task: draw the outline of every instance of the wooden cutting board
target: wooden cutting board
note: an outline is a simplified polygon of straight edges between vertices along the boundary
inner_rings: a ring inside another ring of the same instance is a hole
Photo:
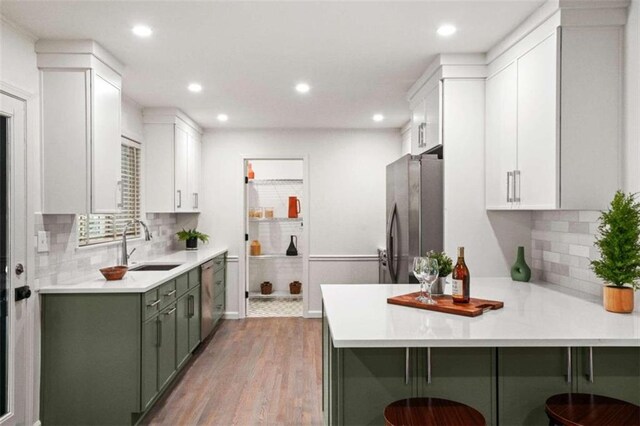
[[[471,298],[469,303],[465,304],[454,304],[451,295],[433,296],[433,298],[437,303],[436,305],[426,304],[417,301],[416,298],[420,292],[416,292],[388,298],[386,303],[446,313],[471,317],[482,315],[485,311],[501,309],[505,304],[500,301],[487,300],[474,298]]]

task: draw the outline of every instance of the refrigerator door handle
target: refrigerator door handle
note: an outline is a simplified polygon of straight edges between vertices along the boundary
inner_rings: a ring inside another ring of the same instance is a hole
[[[395,259],[394,240],[393,235],[394,225],[397,219],[397,205],[398,204],[394,203],[388,226],[387,233],[387,263],[392,283],[397,283],[397,272],[394,263]]]

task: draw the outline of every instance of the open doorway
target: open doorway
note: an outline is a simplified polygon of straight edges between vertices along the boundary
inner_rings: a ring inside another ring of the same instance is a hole
[[[303,158],[248,158],[243,161],[246,179],[244,211],[245,219],[245,311],[247,317],[304,317],[308,269],[308,233],[306,232],[308,199],[305,188],[305,166]]]

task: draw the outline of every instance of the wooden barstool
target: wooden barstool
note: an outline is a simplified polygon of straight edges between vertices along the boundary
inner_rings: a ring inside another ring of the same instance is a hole
[[[545,405],[545,410],[550,420],[550,425],[575,426],[640,426],[640,406],[620,400],[604,396],[579,393],[563,393],[548,398]]]
[[[436,426],[485,426],[486,422],[482,414],[474,408],[461,403],[449,400],[437,398],[410,398],[396,401],[388,405],[384,411],[385,425],[390,426],[425,426],[429,425]]]

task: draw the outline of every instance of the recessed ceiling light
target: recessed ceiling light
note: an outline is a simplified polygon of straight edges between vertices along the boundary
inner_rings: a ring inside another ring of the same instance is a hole
[[[225,122],[228,121],[228,115],[226,114],[220,114],[217,116],[217,120],[221,122]]]
[[[450,36],[454,34],[457,30],[455,26],[449,24],[445,24],[445,25],[440,26],[437,31],[437,33],[441,36]]]
[[[384,116],[381,114],[374,114],[372,118],[374,122],[380,122],[384,120]]]
[[[188,85],[188,90],[192,92],[200,92],[202,91],[202,87],[200,84],[196,83],[192,83]]]
[[[132,28],[132,32],[136,35],[140,37],[149,37],[152,33],[152,32],[151,28],[145,25],[137,25]]]
[[[295,87],[296,91],[300,93],[308,93],[310,90],[310,86],[306,83],[298,83]]]

